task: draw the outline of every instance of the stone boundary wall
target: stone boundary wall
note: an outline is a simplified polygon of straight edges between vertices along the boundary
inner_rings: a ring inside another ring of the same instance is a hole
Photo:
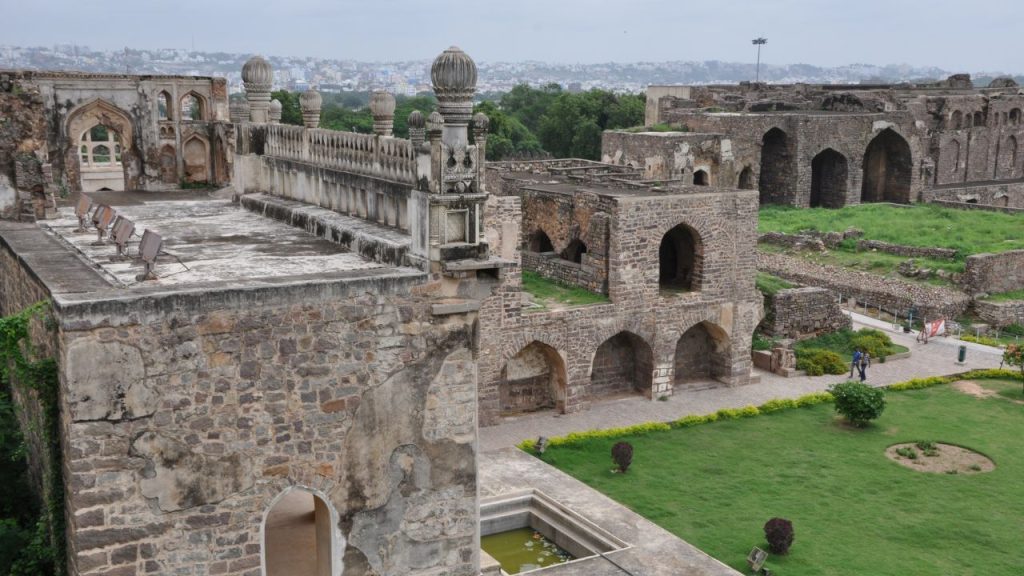
[[[521,250],[522,269],[534,272],[545,278],[570,286],[578,286],[594,292],[600,293],[607,290],[598,268],[594,266],[588,254],[583,254],[581,264],[563,259],[555,252],[538,253],[527,250]]]
[[[975,203],[941,200],[934,200],[929,203],[950,208],[987,211],[1011,214],[1019,214],[1024,213],[1024,208],[1004,207]]]
[[[845,298],[852,298],[886,310],[892,313],[905,314],[910,307],[918,308],[918,316],[955,318],[961,316],[971,303],[971,298],[964,293],[947,288],[917,284],[835,266],[819,265],[792,256],[757,252],[758,269],[803,285],[829,288]]]
[[[961,278],[961,287],[970,294],[993,294],[1024,289],[1024,249],[993,254],[978,254],[970,256],[966,259],[964,272]]]
[[[1012,324],[1024,325],[1024,300],[1000,302],[991,302],[977,299],[974,303],[974,311],[984,322],[999,327],[1003,327]]]
[[[1024,208],[1024,180],[1003,182],[994,182],[989,184],[966,186],[940,186],[922,191],[922,199],[925,202],[960,208],[983,209],[1009,208],[1012,213]],[[969,204],[969,198],[977,201]]]
[[[958,254],[957,250],[944,248],[911,246],[894,244],[875,240],[859,240],[857,243],[857,249],[863,251],[874,250],[899,256],[914,257],[912,258],[920,257],[949,260],[954,260]]]
[[[840,307],[838,295],[831,290],[817,287],[804,287],[781,290],[769,299],[767,314],[761,325],[766,334],[782,338],[805,339],[851,327],[853,323]]]

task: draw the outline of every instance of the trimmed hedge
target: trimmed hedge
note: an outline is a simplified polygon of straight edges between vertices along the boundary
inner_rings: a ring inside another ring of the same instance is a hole
[[[796,366],[797,370],[803,370],[809,375],[814,376],[818,376],[826,374],[835,375],[847,373],[849,369],[845,361],[836,353],[828,350],[815,348],[812,348],[803,350],[798,353]]]
[[[752,405],[735,409],[723,409],[707,415],[690,415],[668,423],[660,422],[645,423],[631,426],[571,433],[565,436],[549,438],[548,447],[569,446],[593,439],[606,439],[644,435],[655,432],[688,427],[724,420],[736,419],[769,414],[777,411],[804,407],[833,402],[835,398],[828,392],[816,392],[793,399],[772,399],[759,406]],[[1024,380],[1019,372],[1011,370],[986,369],[945,376],[939,376],[908,380],[885,387],[888,391],[901,391],[922,389],[966,379],[1001,379]],[[525,440],[516,445],[520,449],[527,452],[534,452],[536,440]]]

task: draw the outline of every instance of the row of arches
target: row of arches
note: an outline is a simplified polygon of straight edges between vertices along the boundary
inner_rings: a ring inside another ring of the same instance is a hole
[[[203,121],[208,119],[206,99],[199,93],[191,91],[179,98],[177,108],[172,106],[173,99],[170,93],[166,91],[162,91],[157,94],[157,111],[159,120],[172,120],[176,119],[183,120]]]
[[[997,140],[995,144],[995,155],[993,179],[1008,178],[1016,177],[1017,173],[1018,153],[1018,138],[1014,135],[1010,135],[1001,141]],[[966,158],[962,158],[962,145],[958,139],[950,139],[941,150],[940,167],[951,174],[957,174],[963,171],[962,161],[966,162]]]
[[[862,164],[863,174],[861,190],[861,202],[886,202],[909,203],[912,177],[912,155],[908,142],[892,128],[886,128],[874,137],[866,148]],[[794,146],[789,136],[780,128],[771,128],[762,138],[759,186],[761,204],[795,204],[796,172]],[[832,148],[826,148],[812,159],[810,207],[840,208],[846,204],[848,197],[849,168],[847,157]],[[741,189],[752,189],[752,171],[746,166],[740,173],[738,185]]]
[[[965,113],[959,110],[955,110],[949,114],[947,122],[947,128],[952,130],[967,129],[974,127],[981,127],[986,125],[985,115],[982,111],[968,112]],[[1014,108],[1008,111],[998,112],[993,112],[993,124],[997,126],[1001,125],[1016,126],[1020,124],[1022,119],[1022,110],[1019,108]]]
[[[561,353],[549,344],[534,340],[508,359],[501,371],[498,391],[501,412],[507,415],[549,409],[564,412],[568,389],[566,363]],[[653,349],[643,338],[630,331],[621,331],[603,341],[596,349],[591,359],[587,397],[591,399],[610,399],[636,394],[653,395],[653,378],[656,367]],[[709,322],[700,322],[689,328],[678,338],[673,357],[673,386],[676,390],[707,385],[708,381],[726,378],[729,374],[731,344],[723,329]]]
[[[543,230],[538,228],[534,233],[530,235],[527,245],[528,250],[532,252],[543,253],[555,252],[555,249],[549,236]],[[565,260],[577,263],[582,263],[583,254],[587,253],[587,246],[585,242],[579,238],[575,238],[569,242],[564,250],[559,253],[559,257]]]

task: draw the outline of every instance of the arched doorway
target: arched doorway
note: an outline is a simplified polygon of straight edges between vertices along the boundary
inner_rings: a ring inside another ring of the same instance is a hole
[[[201,121],[206,119],[206,110],[205,101],[203,97],[194,92],[189,92],[182,97],[180,101],[180,114],[179,119],[184,120]]]
[[[753,171],[750,166],[746,166],[741,170],[738,180],[738,188],[746,190],[750,190],[754,189],[754,182]]]
[[[848,174],[847,159],[843,155],[828,147],[812,159],[812,177],[810,201],[810,207],[842,208],[846,202]]]
[[[581,263],[583,254],[587,253],[587,247],[585,243],[578,239],[573,239],[561,254],[561,258],[567,260],[577,263]]]
[[[529,251],[538,253],[553,252],[554,248],[550,239],[546,233],[541,229],[537,229],[530,237],[529,246]]]
[[[95,99],[74,109],[69,115],[65,125],[66,148],[64,154],[66,177],[76,191],[91,191],[103,188],[114,190],[125,190],[132,189],[141,170],[140,162],[135,153],[133,143],[133,131],[131,118],[127,113],[110,103],[100,99]],[[99,154],[100,158],[108,157],[114,162],[103,165],[83,165],[83,139],[89,139],[87,146],[104,146],[106,154]],[[108,141],[101,143],[93,142],[93,129],[101,125]],[[116,164],[119,155],[120,164]]]
[[[124,171],[121,140],[117,131],[102,124],[96,124],[82,134],[80,141],[79,158],[82,190],[87,192],[102,190],[124,191]]]
[[[909,203],[912,172],[912,160],[910,148],[906,140],[891,128],[887,128],[879,133],[870,143],[865,152],[863,166],[862,202],[882,202]]]
[[[709,380],[718,379],[728,376],[730,361],[729,356],[730,342],[726,333],[719,327],[704,321],[693,326],[681,335],[677,342],[674,358],[674,389],[690,389],[706,387]]]
[[[173,113],[172,100],[170,94],[166,91],[160,91],[157,96],[157,111],[159,120],[173,120]]]
[[[659,287],[663,289],[689,291],[700,290],[703,264],[703,248],[699,235],[695,230],[685,224],[679,224],[670,230],[663,236],[659,248]]]
[[[564,412],[565,406],[566,374],[565,364],[560,354],[551,346],[537,341],[533,341],[508,360],[502,371],[499,386],[499,399],[501,412],[507,414],[521,413],[553,408],[560,412]]]
[[[291,487],[275,498],[265,516],[263,528],[264,576],[339,576],[341,572],[341,537],[337,528],[338,518],[323,496],[303,487]]]
[[[792,183],[794,178],[793,155],[790,149],[789,139],[785,132],[778,128],[773,128],[763,135],[761,154],[761,164],[759,181],[760,199],[760,204],[782,204],[789,203],[791,195]]]
[[[704,170],[696,170],[693,174],[693,184],[699,186],[709,186],[709,180],[708,173]]]
[[[198,136],[194,135],[187,140],[183,146],[183,156],[185,175],[185,181],[189,183],[209,183],[209,153],[207,143]]]
[[[602,343],[596,351],[592,365],[591,376],[590,396],[595,397],[619,396],[638,392],[648,394],[652,393],[653,361],[653,353],[650,347],[642,338],[630,332],[624,331],[616,334]]]

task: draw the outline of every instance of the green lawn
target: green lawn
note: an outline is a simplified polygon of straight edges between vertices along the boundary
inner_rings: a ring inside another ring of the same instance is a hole
[[[759,212],[759,232],[776,231],[794,233],[809,229],[824,231],[843,231],[852,226],[865,231],[865,238],[904,245],[940,247],[959,250],[964,256],[984,252],[999,252],[1016,249],[1024,249],[1024,216],[1020,215],[956,209],[924,204],[901,207],[883,204],[864,204],[837,209],[814,208],[810,209],[778,206],[765,206]]]
[[[578,287],[567,286],[542,277],[535,272],[522,271],[522,286],[523,290],[533,295],[541,306],[542,310],[555,305],[574,306],[610,302],[606,296]]]
[[[984,380],[979,383],[1003,395],[978,400],[944,385],[928,389],[887,393],[889,405],[881,418],[865,429],[852,429],[837,422],[831,403],[743,419],[723,421],[628,438],[635,448],[632,467],[626,475],[611,473],[610,447],[619,439],[590,439],[574,445],[549,448],[544,460],[584,481],[729,565],[746,573],[745,557],[753,546],[766,547],[761,526],[771,517],[782,516],[794,522],[795,540],[788,556],[770,557],[767,566],[780,576],[843,575],[900,576],[926,574],[969,576],[1021,576],[1024,525],[1024,405],[1012,400],[1023,398],[1020,382]],[[968,446],[991,457],[998,467],[990,473],[949,475],[916,472],[888,460],[883,451],[894,443],[931,440]]]
[[[999,302],[1004,301],[1024,300],[1024,289],[1021,290],[992,294],[983,299],[985,300]]]

